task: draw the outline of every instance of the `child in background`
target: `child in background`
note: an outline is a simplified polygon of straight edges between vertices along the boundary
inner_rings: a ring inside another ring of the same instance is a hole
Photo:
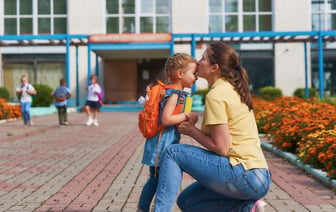
[[[152,138],[146,140],[143,156],[142,163],[149,166],[150,175],[142,191],[138,205],[138,212],[146,212],[150,210],[150,205],[155,194],[158,181],[160,159],[164,151],[169,145],[178,143],[180,139],[180,136],[175,125],[187,120],[187,115],[184,113],[183,108],[187,94],[182,90],[185,88],[191,88],[197,78],[196,73],[196,69],[197,65],[196,60],[189,55],[181,53],[177,53],[168,58],[165,65],[165,70],[167,78],[168,84],[165,95],[160,104],[160,118],[161,124],[165,127],[162,133],[158,131],[157,135]],[[182,106],[178,114],[174,113],[175,108],[179,107],[179,105]]]
[[[87,89],[88,89],[88,95],[86,103],[84,107],[85,110],[88,118],[88,120],[86,123],[86,125],[91,126],[89,125],[99,126],[98,121],[98,115],[99,109],[102,105],[101,106],[99,95],[101,92],[101,88],[99,84],[98,83],[98,79],[96,75],[94,73],[90,78],[90,82],[91,82]]]
[[[58,115],[59,123],[60,126],[64,125],[68,125],[67,116],[67,99],[71,98],[72,95],[69,89],[69,88],[66,87],[66,81],[63,79],[61,79],[60,82],[60,86],[59,86],[50,94],[54,97],[55,103],[54,103],[58,111]]]
[[[34,87],[29,83],[28,82],[28,78],[26,75],[22,75],[21,80],[21,84],[16,90],[16,95],[18,96],[21,107],[21,110],[23,118],[24,123],[25,127],[27,125],[31,126],[33,124],[32,121],[30,112],[30,108],[32,103],[32,95],[36,95],[37,92],[36,91]]]

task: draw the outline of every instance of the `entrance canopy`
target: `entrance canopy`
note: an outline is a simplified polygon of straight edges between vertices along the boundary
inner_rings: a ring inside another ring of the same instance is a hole
[[[44,35],[8,35],[0,36],[0,47],[25,46],[64,46],[66,49],[66,78],[68,86],[70,86],[70,46],[74,46],[77,48],[80,46],[88,46],[88,76],[91,72],[91,59],[90,55],[92,51],[99,55],[107,57],[106,51],[114,51],[137,54],[140,50],[152,51],[155,50],[164,54],[168,51],[173,54],[175,44],[190,44],[191,48],[191,55],[195,57],[196,53],[196,45],[216,41],[223,41],[231,44],[254,43],[273,43],[296,42],[304,43],[305,47],[305,61],[308,62],[306,43],[318,43],[318,58],[319,82],[320,97],[324,98],[324,86],[323,47],[325,42],[332,42],[336,41],[336,31],[303,31],[301,32],[249,32],[207,33],[203,33],[165,34],[165,33],[150,34],[146,33],[142,34],[113,34],[91,35],[76,35],[66,34]],[[308,92],[307,74],[308,72],[306,63],[306,96]],[[78,69],[78,54],[76,54],[76,69]]]
[[[301,32],[246,32],[240,33],[236,32],[220,33],[196,34],[198,33],[190,34],[173,34],[173,38],[175,43],[182,43],[189,42],[193,39],[198,43],[204,43],[214,41],[222,41],[235,44],[248,43],[271,43],[294,42],[318,42],[319,39],[321,39],[325,42],[331,42],[336,41],[336,31],[303,31]]]

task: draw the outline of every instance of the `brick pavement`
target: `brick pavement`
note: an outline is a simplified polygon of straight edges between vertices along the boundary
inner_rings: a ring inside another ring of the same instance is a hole
[[[87,117],[81,113],[69,113],[70,126],[59,128],[56,114],[34,117],[34,125],[30,127],[23,127],[22,121],[0,123],[0,211],[24,212],[29,211],[89,211],[134,212],[143,185],[146,181],[148,172],[146,167],[141,165],[142,150],[144,141],[137,129],[137,112],[117,112],[113,113],[100,113],[100,127],[84,126]],[[273,154],[265,151],[269,165],[272,171],[272,183],[270,191],[265,198],[268,204],[266,212],[279,211],[336,211],[335,192],[310,177],[305,173]],[[190,176],[184,175],[182,188],[194,181]],[[195,143],[190,137],[182,136],[182,143]],[[175,205],[174,212],[179,211]]]

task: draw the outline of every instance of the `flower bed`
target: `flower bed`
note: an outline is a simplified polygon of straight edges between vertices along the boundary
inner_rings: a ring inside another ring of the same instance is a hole
[[[312,99],[308,100],[304,100],[296,97],[283,97],[271,101],[267,101],[257,98],[254,99],[254,110],[259,131],[271,137],[273,141],[273,145],[278,149],[296,154],[303,162],[310,164],[327,172],[328,176],[332,178],[336,178],[335,168],[336,170],[336,157],[335,152],[336,148],[336,137],[335,133],[336,129],[336,107],[330,104],[318,102]]]
[[[16,118],[20,118],[21,116],[21,114],[20,105],[12,105],[8,104],[8,103],[5,99],[1,98],[0,99],[0,120],[7,119]]]

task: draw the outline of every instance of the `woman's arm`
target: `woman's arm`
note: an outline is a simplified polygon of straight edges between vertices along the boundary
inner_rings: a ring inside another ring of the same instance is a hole
[[[174,93],[168,99],[165,105],[162,113],[161,122],[162,125],[165,126],[175,125],[187,120],[187,117],[185,113],[176,114],[174,115],[173,113],[175,109],[178,99],[178,94]]]
[[[228,156],[230,145],[230,139],[228,125],[224,124],[210,125],[210,136],[209,136],[205,134],[199,129],[194,126],[191,122],[182,122],[178,127],[178,129],[180,133],[185,134],[195,139],[196,141],[209,150],[219,155],[224,156]]]

